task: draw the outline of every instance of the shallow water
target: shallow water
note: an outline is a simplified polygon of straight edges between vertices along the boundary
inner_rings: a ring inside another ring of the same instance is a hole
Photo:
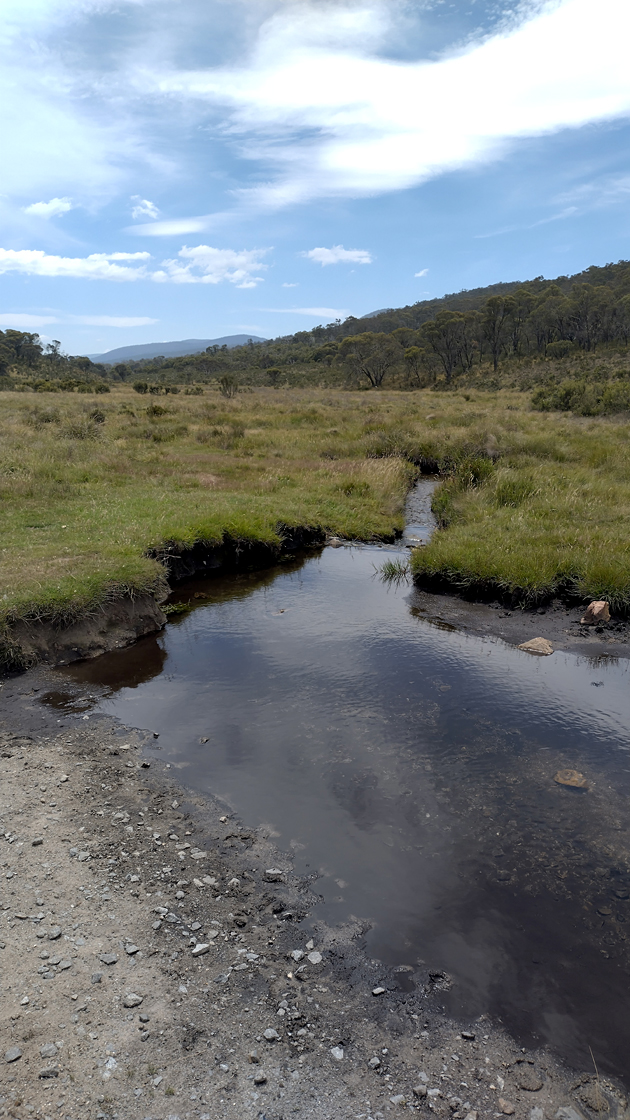
[[[548,1043],[572,1064],[592,1068],[589,1045],[602,1068],[630,1080],[630,1024],[626,1011],[630,959],[626,938],[630,908],[628,797],[630,791],[629,662],[603,658],[595,662],[562,653],[539,659],[493,640],[467,636],[418,613],[410,585],[385,585],[375,570],[395,549],[341,547],[261,573],[191,583],[176,594],[197,604],[188,615],[173,618],[164,632],[123,651],[64,670],[60,680],[92,689],[94,706],[133,725],[159,731],[159,758],[178,767],[185,784],[222,796],[249,825],[271,825],[280,847],[293,850],[298,873],[317,874],[321,902],[314,916],[340,922],[352,915],[372,923],[366,938],[369,955],[422,971],[444,969],[454,980],[443,1004],[467,1018],[487,1012],[499,1017],[524,1042]],[[554,783],[556,771],[567,766],[584,772],[590,787],[584,792]],[[65,706],[60,691],[48,701]]]

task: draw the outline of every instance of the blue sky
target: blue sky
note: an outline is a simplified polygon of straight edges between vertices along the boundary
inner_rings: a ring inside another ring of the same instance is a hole
[[[4,0],[0,44],[0,95],[3,106],[3,168],[0,181],[0,328],[17,327],[60,339],[69,353],[95,353],[131,343],[247,332],[272,337],[332,320],[506,279],[552,276],[630,256],[630,6],[626,0],[527,0],[513,4],[476,0]]]

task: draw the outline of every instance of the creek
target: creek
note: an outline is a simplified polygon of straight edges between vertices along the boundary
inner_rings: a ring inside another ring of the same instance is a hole
[[[184,785],[222,797],[249,827],[266,825],[293,856],[296,873],[312,877],[321,901],[311,916],[334,924],[356,919],[370,925],[364,937],[368,954],[397,967],[403,988],[428,969],[449,974],[442,1000],[448,1011],[469,1021],[483,1014],[499,1018],[523,1045],[547,1045],[578,1069],[592,1070],[591,1049],[600,1068],[630,1081],[630,1018],[627,1013],[630,912],[630,855],[628,838],[630,661],[604,657],[595,660],[560,652],[539,659],[493,638],[470,636],[422,611],[410,583],[386,584],[377,572],[386,559],[405,559],[404,548],[365,546],[331,547],[262,572],[193,581],[178,588],[171,601],[191,601],[191,611],[171,619],[163,632],[115,653],[59,671],[59,689],[48,701],[71,712],[77,686],[92,696],[85,707],[160,733],[149,754],[178,769]],[[432,530],[429,481],[411,496],[407,541],[427,540]],[[571,789],[553,780],[563,767],[584,773],[588,789]]]

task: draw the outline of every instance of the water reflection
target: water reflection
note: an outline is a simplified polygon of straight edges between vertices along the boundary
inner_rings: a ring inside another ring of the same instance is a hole
[[[455,982],[443,1001],[467,1016],[490,1010],[525,1038],[548,1042],[574,1064],[587,1064],[589,1044],[602,1068],[628,1076],[630,1030],[624,1006],[630,960],[626,937],[630,892],[628,836],[628,661],[580,659],[563,653],[538,659],[489,639],[469,637],[413,610],[409,588],[386,586],[372,576],[387,550],[340,548],[268,573],[193,583],[177,593],[194,606],[156,637],[122,652],[65,669],[59,679],[101,690],[100,707],[134,725],[159,730],[162,760],[185,764],[188,783],[223,796],[251,824],[272,824],[284,848],[294,847],[297,871],[320,870],[321,914],[333,922],[354,915],[372,920],[368,951],[391,962],[413,968],[421,960],[451,973]],[[588,777],[585,795],[554,783],[556,771],[574,767]]]

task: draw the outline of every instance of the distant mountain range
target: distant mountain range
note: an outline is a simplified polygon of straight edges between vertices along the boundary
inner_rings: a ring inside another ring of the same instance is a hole
[[[238,334],[212,339],[194,339],[126,346],[120,347],[101,354],[91,354],[87,356],[93,361],[108,364],[116,364],[120,362],[144,360],[162,356],[167,357],[176,357],[203,352],[210,346],[226,346],[230,348],[244,345],[250,341],[257,342],[268,341],[258,336],[246,334]]]

